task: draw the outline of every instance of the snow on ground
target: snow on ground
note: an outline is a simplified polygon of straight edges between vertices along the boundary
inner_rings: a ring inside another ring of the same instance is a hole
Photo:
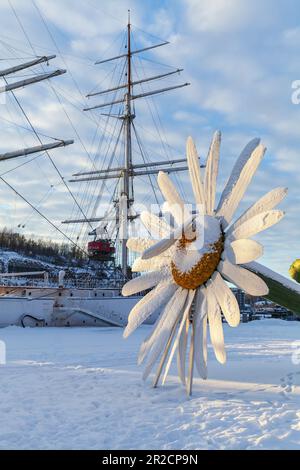
[[[188,398],[174,374],[164,387],[156,389],[141,381],[141,369],[136,366],[136,358],[139,345],[151,326],[143,326],[127,340],[122,340],[122,330],[117,328],[57,328],[25,329],[11,327],[0,330],[0,340],[5,341],[7,348],[7,364],[0,366],[1,381],[0,392],[0,449],[229,449],[300,449],[300,364],[293,363],[292,354],[298,360],[294,342],[300,339],[300,322],[286,322],[278,320],[264,320],[240,325],[236,330],[224,325],[228,356],[228,363],[224,366],[216,364],[211,347],[209,353],[209,380],[196,379],[192,398]]]

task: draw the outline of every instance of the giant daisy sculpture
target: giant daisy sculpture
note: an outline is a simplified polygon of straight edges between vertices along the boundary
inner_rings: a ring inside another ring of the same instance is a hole
[[[151,238],[130,238],[127,243],[128,249],[141,254],[133,264],[132,271],[145,273],[131,280],[124,285],[122,292],[125,296],[151,289],[131,310],[123,337],[127,337],[154,312],[161,311],[150,335],[142,342],[137,363],[146,362],[143,378],[147,378],[158,361],[158,366],[153,383],[156,387],[161,376],[164,384],[175,354],[177,358],[178,376],[191,395],[194,370],[194,363],[202,379],[207,379],[207,327],[216,358],[222,365],[226,360],[222,320],[222,314],[231,327],[237,327],[240,321],[239,305],[227,282],[232,283],[252,296],[263,296],[268,294],[268,286],[264,280],[247,267],[263,254],[263,246],[250,238],[280,221],[284,213],[273,208],[286,196],[287,188],[276,188],[261,198],[233,222],[233,216],[243,196],[265,153],[265,148],[257,138],[247,144],[238,158],[217,205],[215,203],[220,151],[221,134],[217,131],[213,137],[206,162],[205,175],[201,175],[197,151],[192,139],[188,137],[186,149],[190,180],[198,211],[188,212],[184,203],[167,174],[160,172],[158,176],[158,184],[165,199],[164,210],[172,215],[174,221],[173,225],[149,212],[142,212],[141,220],[148,231],[156,236]]]

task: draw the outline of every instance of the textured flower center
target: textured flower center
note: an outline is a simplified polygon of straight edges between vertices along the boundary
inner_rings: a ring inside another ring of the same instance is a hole
[[[176,249],[171,264],[171,268],[174,281],[180,286],[187,289],[195,289],[208,281],[218,266],[224,247],[224,237],[220,227],[219,221],[213,217],[209,216],[205,216],[198,233],[197,240],[187,240],[185,236],[176,242]]]

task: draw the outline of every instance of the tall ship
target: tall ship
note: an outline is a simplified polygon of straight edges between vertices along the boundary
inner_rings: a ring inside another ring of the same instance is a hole
[[[135,194],[135,188],[147,178],[146,205],[149,201],[149,191],[159,207],[154,176],[161,170],[174,174],[187,170],[185,157],[180,158],[152,159],[146,149],[136,124],[140,117],[136,111],[136,101],[149,100],[152,96],[170,92],[188,86],[187,82],[171,84],[164,80],[180,74],[183,69],[170,67],[165,71],[145,76],[137,73],[136,60],[157,48],[166,46],[169,42],[159,41],[144,47],[136,47],[129,14],[120,54],[96,61],[95,66],[100,67],[111,63],[116,64],[114,68],[114,80],[109,88],[91,91],[87,96],[89,105],[82,108],[83,113],[90,113],[94,122],[100,115],[106,118],[107,135],[103,134],[100,138],[109,140],[105,156],[100,154],[98,161],[92,160],[89,170],[75,173],[68,180],[62,175],[51,153],[56,149],[72,145],[75,141],[56,138],[52,143],[45,143],[29,118],[18,96],[18,90],[43,81],[49,81],[67,72],[64,68],[40,73],[36,68],[52,62],[57,55],[36,56],[31,60],[0,70],[0,75],[4,84],[0,91],[5,94],[11,94],[19,111],[38,140],[39,145],[1,154],[0,162],[25,157],[25,162],[36,154],[45,153],[73,202],[73,212],[77,217],[63,220],[59,227],[4,177],[0,176],[2,183],[54,229],[77,251],[83,252],[98,269],[106,272],[106,278],[91,285],[90,278],[80,284],[68,282],[64,270],[60,270],[56,281],[50,280],[48,270],[28,272],[1,272],[0,284],[0,326],[13,325],[34,326],[124,326],[127,322],[128,314],[140,297],[134,296],[127,298],[121,295],[122,285],[135,274],[130,271],[133,260],[128,258],[127,239],[136,230],[140,214],[140,206]],[[87,209],[75,195],[76,185],[83,185],[84,196],[94,193]],[[78,236],[74,238],[64,229],[71,226],[76,234],[76,226],[90,237],[84,245],[80,244]],[[159,118],[154,125],[164,147],[160,132],[161,123]],[[43,277],[42,281],[33,283],[28,280],[39,275]],[[21,72],[26,72],[26,77],[19,81],[15,78]],[[148,322],[156,320],[153,315]],[[159,81],[160,87],[154,86]],[[144,88],[149,83],[151,88]]]

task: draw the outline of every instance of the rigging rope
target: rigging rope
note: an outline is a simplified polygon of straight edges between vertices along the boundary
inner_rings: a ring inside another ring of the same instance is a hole
[[[170,161],[170,157],[167,151],[167,147],[170,145],[166,144],[166,143],[162,137],[161,132],[158,125],[156,121],[152,110],[150,106],[149,101],[151,101],[158,118],[159,124],[162,128],[162,132],[165,134],[156,104],[155,100],[151,96],[150,98],[146,98],[147,105],[151,115],[155,128],[157,132],[167,159]],[[175,176],[177,183],[177,184],[183,196],[185,196],[185,192],[180,180],[176,174],[175,172]],[[141,67],[144,73],[144,78],[145,76],[144,67],[141,61],[140,57],[136,58],[138,59],[141,65]],[[142,91],[145,91],[144,85],[140,84]],[[136,68],[135,66],[135,70],[137,74]]]
[[[0,176],[4,176],[9,173],[16,170],[25,165],[26,165],[31,162],[34,161],[40,157],[44,154],[44,152],[40,154],[39,154],[31,159],[29,160],[27,160],[20,164],[15,167],[12,168],[8,170],[3,173],[0,174]],[[27,158],[26,156],[22,158]],[[51,185],[51,187],[53,186],[54,188],[54,185]]]
[[[144,163],[146,163],[146,161],[142,146],[140,139],[135,126],[133,122],[132,125],[137,142],[138,145],[143,159]],[[148,175],[149,180],[157,205],[159,205],[159,203],[155,189],[153,183],[151,176],[152,175]]]
[[[96,192],[101,184],[100,193],[95,202],[94,207],[92,211],[92,216],[93,218],[99,205],[105,187],[108,193],[110,192],[105,180],[102,180],[102,185],[99,180],[94,186],[90,184],[86,189],[84,193],[81,201],[85,204],[91,205],[92,201],[95,196]],[[109,151],[113,141],[117,127],[118,120],[116,118],[113,130],[110,134],[110,139],[107,144],[101,168],[102,171],[105,166]],[[110,116],[108,115],[105,121],[105,126],[99,143],[98,148],[95,154],[94,163],[101,151],[107,131]],[[125,69],[125,64],[121,67],[118,63],[113,67],[112,81],[117,72],[118,67],[122,69],[119,75],[119,83],[121,82]],[[112,162],[115,151],[112,155],[108,164],[107,168],[109,168]],[[85,233],[85,243],[88,236],[88,230]],[[110,105],[109,112],[110,113],[112,109],[112,105]],[[113,101],[115,98],[117,93],[115,91]],[[98,120],[98,126],[101,124]],[[83,223],[82,226],[81,233],[83,228]],[[117,140],[120,138],[117,136]]]
[[[63,235],[66,239],[68,239],[71,244],[77,248],[83,253],[87,255],[86,251],[84,250],[75,242],[69,237],[57,226],[46,216],[36,207],[26,198],[18,191],[5,179],[1,176],[0,175],[0,180],[4,182],[7,186],[27,204],[45,220],[57,231]]]
[[[54,168],[57,173],[62,181],[68,192],[77,206],[87,223],[93,228],[79,204],[77,200],[69,187],[61,173],[48,151],[46,151],[46,154]],[[12,94],[20,109],[32,130],[39,141],[42,145],[42,142],[39,136],[27,115],[21,104],[13,91],[11,91]],[[8,0],[10,6],[24,34],[24,35],[28,42],[34,54],[36,54],[35,50],[18,15],[12,4],[10,0]],[[5,82],[7,83],[5,76],[4,78]]]
[[[66,67],[68,67],[66,62],[56,42],[54,37],[51,32],[40,10],[36,4],[34,0],[31,0],[38,13],[52,41],[57,50],[61,57]],[[68,114],[64,108],[62,103],[57,94],[53,86],[51,86],[57,98],[62,106],[67,117],[72,127],[84,149],[90,160],[95,169],[95,161],[97,156],[97,152],[96,154],[93,161],[92,161],[90,156]],[[91,195],[89,187],[85,191],[81,200],[81,205],[85,204],[88,199],[90,202],[95,195],[95,193],[98,186],[96,183],[94,190]],[[100,202],[103,190],[106,184],[104,179],[101,187],[100,194],[97,198],[92,213],[94,215]],[[86,100],[82,93],[73,75],[69,69],[69,72],[75,86],[84,100]],[[79,239],[82,233],[83,227],[82,223],[77,239]],[[94,137],[96,137],[99,126],[99,122],[96,131]],[[98,150],[101,146],[101,142],[100,142]],[[110,144],[109,145],[107,151],[109,150]],[[72,214],[75,213],[73,209]],[[90,227],[93,228],[91,225],[90,223]]]
[[[66,188],[72,198],[79,209],[81,213],[87,222],[89,223],[87,218],[85,214],[77,201],[77,200],[69,187],[60,171],[54,161],[50,155],[48,151],[45,152],[45,153],[59,176],[62,182]],[[21,111],[31,128],[41,145],[42,145],[42,141],[39,136],[27,115],[24,109],[13,91],[11,91],[11,92]],[[4,79],[7,84],[7,81],[4,77]],[[90,225],[92,228],[91,224]]]
[[[0,116],[0,120],[7,122],[7,123],[11,124],[11,127],[14,127],[19,128],[25,130],[29,132],[32,132],[32,129],[29,128],[20,124],[18,124],[15,122],[3,117],[4,116]],[[37,131],[38,135],[47,138],[57,141],[61,141],[62,140]]]

